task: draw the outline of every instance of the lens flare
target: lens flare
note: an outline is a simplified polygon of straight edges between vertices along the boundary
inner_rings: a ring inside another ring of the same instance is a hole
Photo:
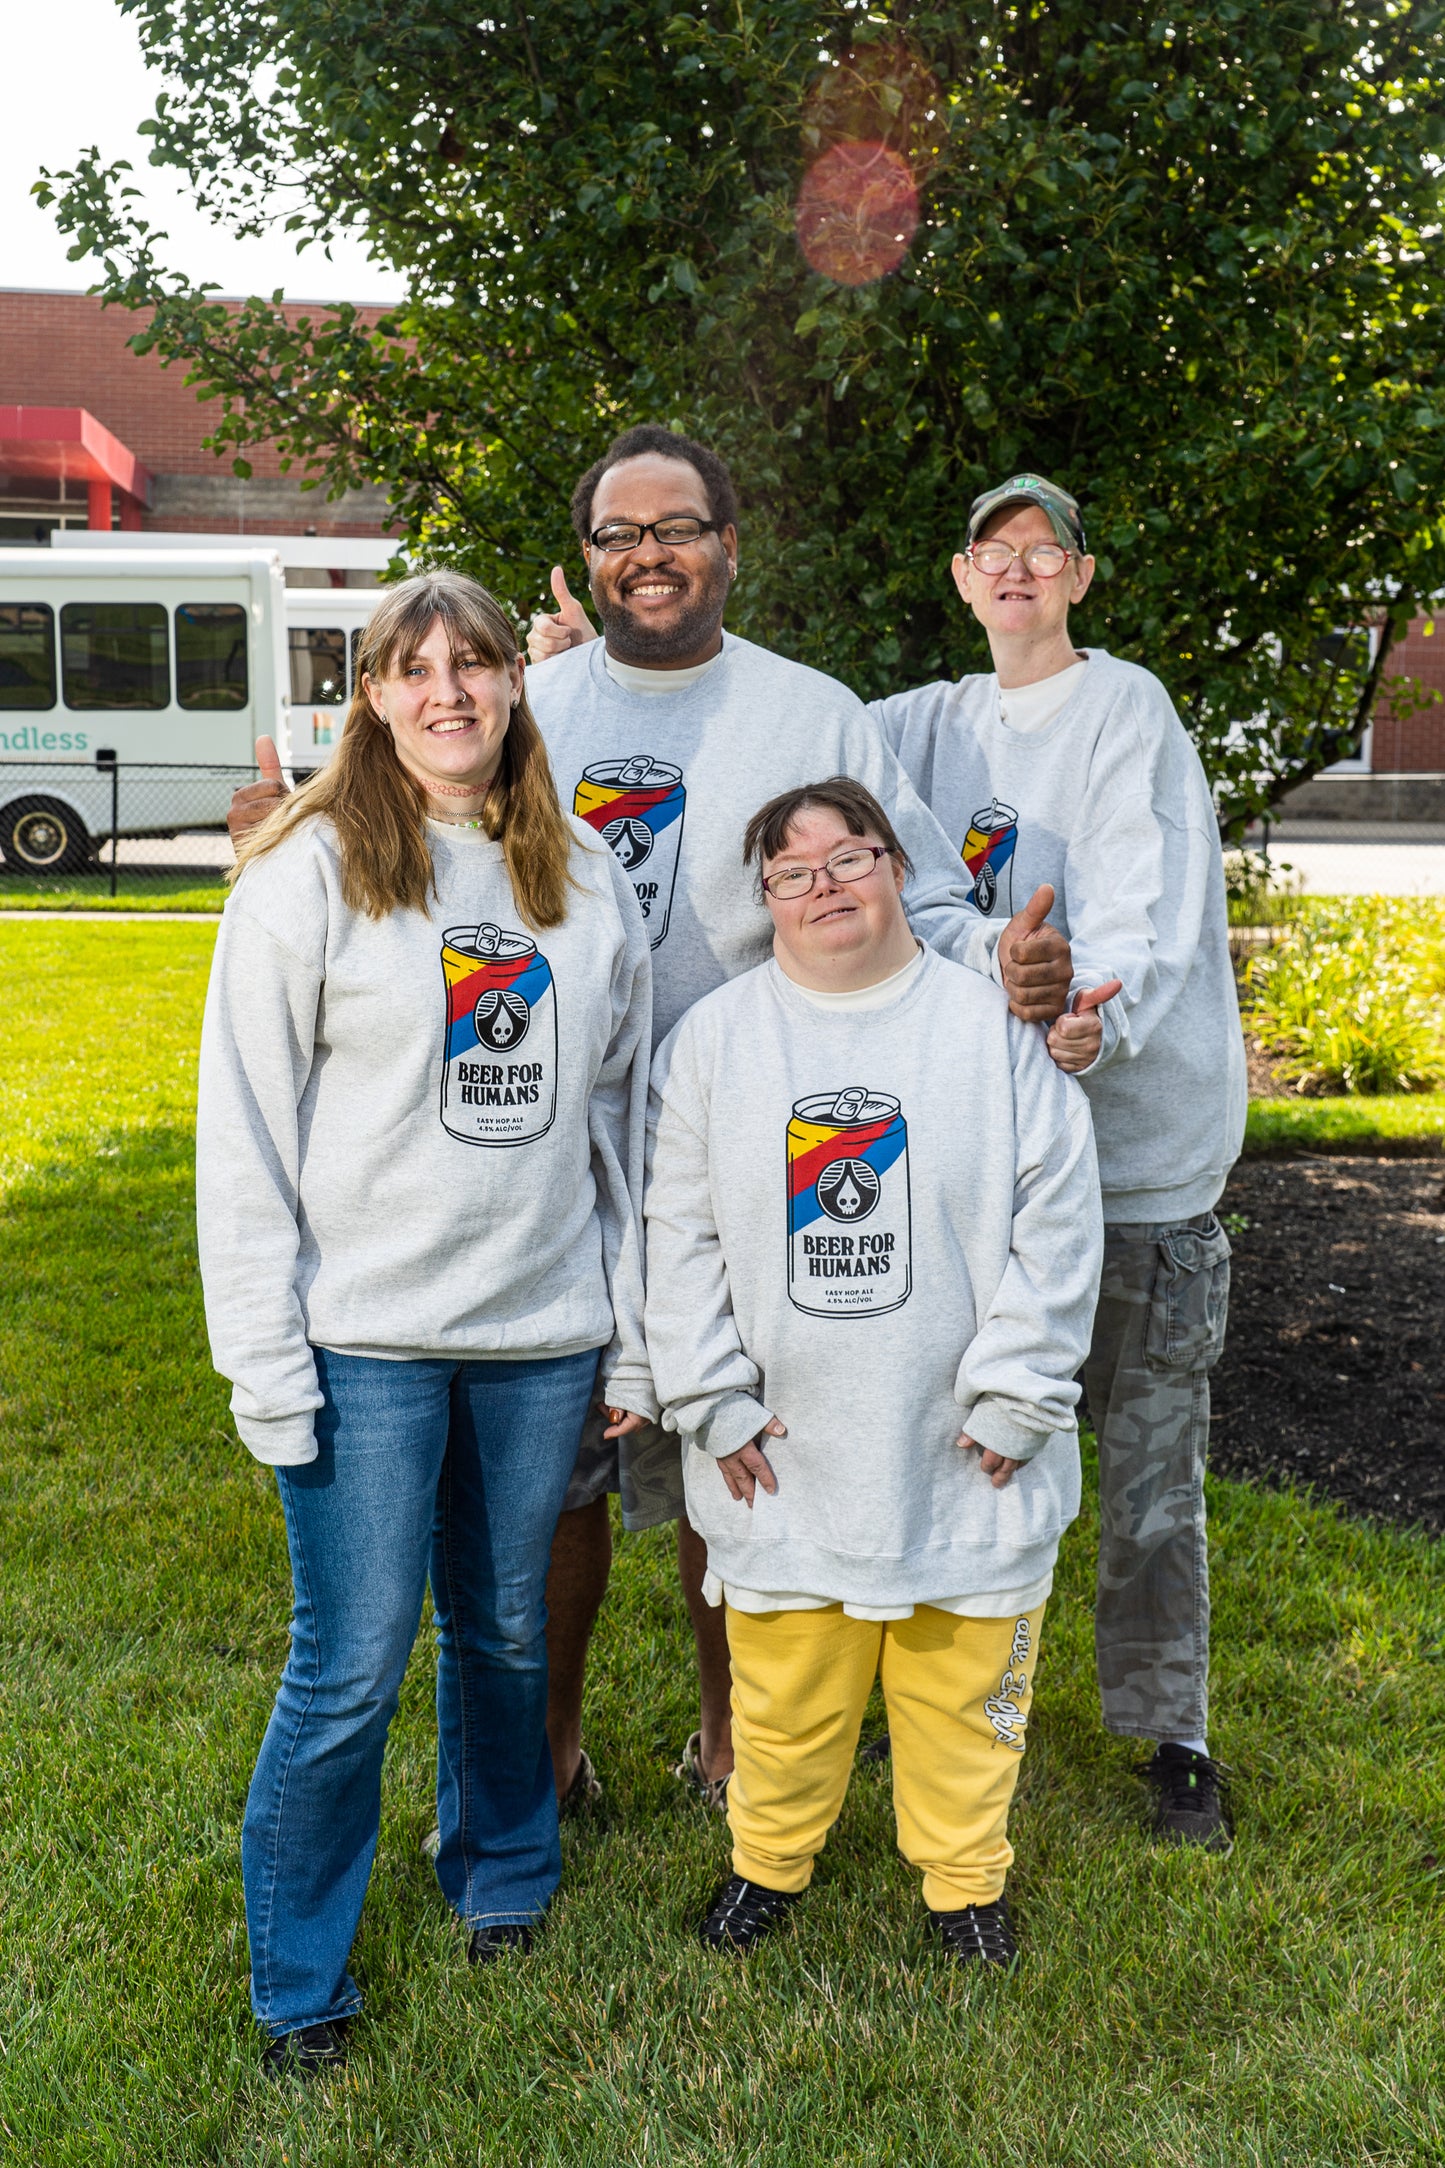
[[[811,269],[841,285],[859,286],[880,280],[903,262],[919,223],[919,193],[906,157],[879,141],[837,143],[816,160],[804,176],[796,206],[795,228],[800,248]]]

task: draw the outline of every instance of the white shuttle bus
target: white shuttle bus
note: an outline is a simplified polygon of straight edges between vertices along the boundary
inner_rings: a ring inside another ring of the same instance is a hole
[[[253,770],[255,738],[269,733],[293,776],[309,772],[329,758],[344,718],[359,633],[376,602],[375,578],[395,552],[384,540],[67,533],[62,547],[0,549],[0,852],[8,869],[40,873],[78,871],[92,862],[100,838],[165,836],[223,826],[232,791]],[[309,584],[361,576],[368,585]]]

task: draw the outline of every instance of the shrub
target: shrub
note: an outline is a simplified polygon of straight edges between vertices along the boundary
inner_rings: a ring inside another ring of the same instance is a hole
[[[1246,1023],[1264,1050],[1279,1061],[1282,1076],[1300,1092],[1385,1093],[1431,1089],[1445,1080],[1445,903],[1380,897],[1312,900],[1296,897],[1292,917],[1277,941],[1245,966]]]
[[[1232,927],[1274,926],[1292,919],[1301,898],[1302,878],[1292,877],[1293,869],[1288,863],[1271,861],[1261,852],[1238,850],[1225,853],[1224,864],[1228,921]]]

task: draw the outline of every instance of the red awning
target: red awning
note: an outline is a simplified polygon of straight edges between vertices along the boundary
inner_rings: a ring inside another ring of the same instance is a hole
[[[142,503],[150,502],[150,475],[138,458],[84,408],[0,405],[0,474],[16,478],[61,479],[110,484]]]

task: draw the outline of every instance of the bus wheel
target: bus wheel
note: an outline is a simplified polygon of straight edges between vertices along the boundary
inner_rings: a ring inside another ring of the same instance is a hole
[[[71,809],[60,802],[42,797],[26,797],[10,803],[0,815],[0,847],[9,870],[32,873],[78,873],[93,863],[93,844],[82,823]]]

